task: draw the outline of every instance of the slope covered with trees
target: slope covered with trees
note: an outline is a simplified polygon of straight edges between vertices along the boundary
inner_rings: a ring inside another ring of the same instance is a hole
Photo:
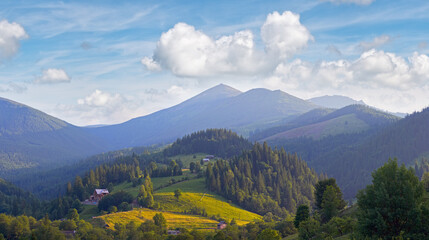
[[[225,158],[228,158],[242,153],[242,151],[247,150],[252,148],[252,144],[248,141],[230,130],[222,129],[208,129],[204,131],[199,131],[186,136],[175,141],[171,146],[167,148],[163,151],[164,155],[169,156],[179,155],[184,154],[192,154],[200,152],[206,153]]]
[[[317,174],[307,166],[305,162],[298,158],[298,156],[286,153],[284,149],[278,150],[279,149],[272,150],[265,142],[263,145],[256,143],[251,150],[244,153],[244,154],[229,161],[221,160],[207,166],[206,175],[206,183],[209,189],[222,195],[249,210],[264,215],[270,212],[279,216],[285,217],[290,212],[294,212],[298,204],[310,204],[314,199],[313,194],[314,186],[318,179]]]
[[[305,137],[320,139],[325,137],[343,134],[358,133],[383,127],[395,122],[400,119],[399,118],[388,113],[382,112],[370,107],[363,105],[351,105],[334,111],[327,110],[323,111],[322,109],[317,111],[313,110],[306,114],[304,114],[291,122],[285,125],[284,131],[276,132],[274,133],[269,129],[265,131],[258,135],[266,137],[260,139],[255,139],[260,141],[277,142],[286,139]],[[265,132],[272,132],[272,135],[262,134]],[[282,130],[281,128],[277,128],[278,130]]]
[[[3,213],[16,216],[23,214],[31,216],[40,216],[42,213],[42,208],[41,210],[42,203],[35,197],[30,193],[22,190],[10,183],[0,178],[0,213]]]
[[[273,145],[281,146],[291,152],[295,152],[307,161],[309,165],[318,171],[327,173],[330,176],[336,178],[339,185],[342,189],[346,198],[349,199],[355,197],[358,190],[363,188],[370,183],[371,176],[371,172],[375,169],[381,166],[390,158],[397,158],[399,162],[410,166],[414,165],[415,161],[425,157],[429,149],[428,141],[429,143],[429,107],[421,112],[417,112],[384,127],[372,129],[361,133],[332,136],[324,139],[317,140],[306,138],[302,138],[286,141],[281,141],[270,143]]]
[[[28,106],[0,97],[0,177],[10,177],[16,174],[16,170],[20,170],[31,169],[32,172],[36,169],[46,169],[61,166],[92,154],[103,152],[107,149],[106,143],[101,139],[89,133],[83,128],[77,127]]]

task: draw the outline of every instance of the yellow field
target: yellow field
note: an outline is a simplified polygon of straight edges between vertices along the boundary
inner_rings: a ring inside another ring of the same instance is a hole
[[[101,216],[96,218],[103,219],[109,226],[113,231],[116,223],[126,224],[129,222],[134,221],[140,223],[148,220],[152,220],[155,214],[162,213],[166,219],[168,228],[171,229],[182,228],[191,229],[210,230],[216,228],[218,222],[214,220],[199,216],[181,214],[166,212],[159,211],[144,208],[136,209],[131,211],[114,213]]]
[[[237,222],[238,225],[244,225],[256,219],[262,219],[260,215],[247,211],[231,203],[222,197],[218,195],[210,193],[206,193],[204,179],[200,178],[180,183],[161,189],[154,194],[154,198],[155,202],[159,202],[163,209],[164,210],[174,212],[182,212],[185,210],[189,210],[193,207],[204,208],[209,216],[218,216],[229,221],[234,218]],[[183,192],[178,201],[174,196],[174,190],[178,189],[179,187]]]

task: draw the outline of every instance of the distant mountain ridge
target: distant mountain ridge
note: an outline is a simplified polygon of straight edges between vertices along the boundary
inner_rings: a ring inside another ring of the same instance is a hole
[[[0,97],[0,176],[4,176],[8,171],[18,169],[61,166],[69,161],[73,161],[85,156],[101,152],[107,149],[107,145],[100,139],[80,128],[46,114],[40,111],[19,103]]]
[[[182,136],[199,130],[211,128],[226,128],[234,130],[240,133],[242,129],[250,128],[254,125],[261,125],[280,120],[289,116],[302,114],[317,107],[317,106],[304,100],[300,99],[281,91],[272,91],[265,89],[253,89],[243,93],[226,85],[221,84],[207,90],[188,100],[175,106],[159,111],[149,115],[136,118],[120,124],[103,127],[89,129],[89,131],[101,138],[108,140],[111,145],[118,149],[121,148],[143,145],[150,145],[156,143],[169,143]]]
[[[367,105],[361,100],[355,100],[349,97],[338,95],[332,95],[330,96],[327,95],[318,97],[312,98],[307,100],[312,103],[313,103],[322,107],[339,109],[350,105],[360,104],[363,105]]]
[[[307,137],[317,139],[333,135],[353,133],[363,132],[371,128],[375,128],[379,126],[386,126],[400,119],[399,118],[390,114],[380,111],[365,105],[350,105],[337,110],[331,109],[315,109],[301,115],[283,125],[267,129],[254,134],[250,139],[253,141],[266,141],[270,142],[303,137]]]

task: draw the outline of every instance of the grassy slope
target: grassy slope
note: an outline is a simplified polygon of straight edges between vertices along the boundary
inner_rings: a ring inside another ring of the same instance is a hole
[[[216,194],[210,193],[205,189],[205,183],[203,178],[198,179],[193,179],[188,181],[175,184],[165,188],[163,188],[155,192],[154,197],[155,201],[160,203],[164,210],[175,212],[181,212],[185,210],[189,210],[193,207],[204,208],[209,216],[217,216],[225,219],[229,221],[234,218],[240,226],[256,219],[261,219],[260,215],[244,210],[234,204],[230,203],[224,198]],[[178,201],[174,196],[174,191],[177,189],[181,189],[183,193]]]
[[[205,189],[205,182],[204,178],[196,178],[196,174],[192,174],[188,171],[184,171],[184,175],[172,177],[152,178],[154,189],[158,189],[154,194],[154,200],[160,203],[163,213],[169,224],[169,228],[184,227],[192,229],[212,228],[216,226],[217,221],[204,217],[199,216],[182,214],[183,211],[192,209],[193,207],[204,208],[209,216],[214,216],[225,219],[229,221],[234,218],[240,226],[256,219],[262,219],[260,215],[244,210],[234,204],[230,203],[224,198],[216,194],[210,193]],[[160,211],[145,209],[136,209],[132,211],[104,215],[97,218],[103,219],[112,228],[116,222],[124,223],[133,220],[142,222],[148,219],[152,219],[153,215]],[[112,193],[122,190],[130,193],[137,198],[139,187],[132,187],[132,183],[126,182],[115,186]],[[85,206],[83,211],[80,216],[85,219],[89,219],[93,216],[99,215],[97,206]],[[172,178],[178,181],[187,176],[190,180],[177,183],[164,187],[170,182]],[[181,189],[183,193],[178,201],[174,196],[174,190]],[[188,155],[189,159],[193,159],[192,155]],[[176,156],[174,159],[180,158]]]
[[[176,160],[180,159],[183,163],[183,167],[185,168],[189,168],[189,164],[192,162],[200,162],[202,158],[203,159],[210,154],[202,153],[198,153],[194,154],[182,155],[178,155],[171,157],[169,157],[169,159]],[[192,157],[195,155],[195,158]]]
[[[105,215],[98,217],[104,220],[108,224],[111,229],[114,229],[114,225],[117,223],[125,224],[132,221],[139,222],[141,223],[148,220],[152,220],[155,214],[162,213],[167,220],[167,224],[169,229],[181,228],[194,229],[212,229],[216,228],[218,222],[214,220],[199,216],[190,215],[175,213],[154,210],[143,208],[125,212],[121,212],[110,214]]]

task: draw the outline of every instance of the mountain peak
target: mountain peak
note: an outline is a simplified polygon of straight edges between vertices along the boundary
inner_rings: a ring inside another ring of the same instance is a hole
[[[224,84],[220,84],[210,88],[199,94],[184,102],[193,102],[191,103],[198,102],[206,102],[216,100],[224,99],[237,96],[238,95],[242,93],[242,92],[236,89]]]

